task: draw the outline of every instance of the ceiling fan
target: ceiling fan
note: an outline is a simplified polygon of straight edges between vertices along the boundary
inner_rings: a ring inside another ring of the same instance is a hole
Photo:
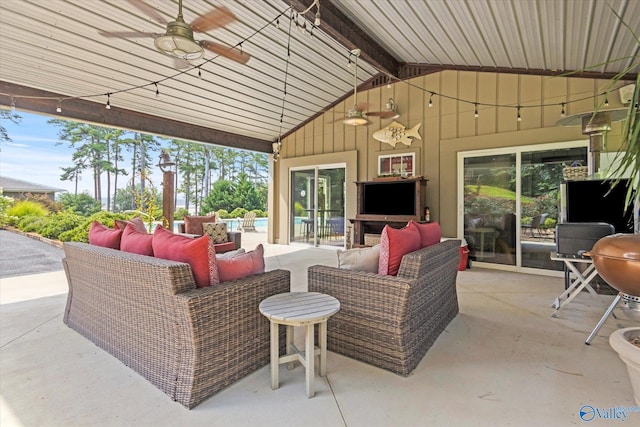
[[[194,40],[193,32],[204,32],[221,27],[237,19],[231,11],[225,7],[218,8],[197,17],[191,24],[187,24],[184,20],[182,12],[182,0],[178,0],[178,15],[174,21],[169,22],[154,8],[141,0],[126,0],[133,6],[160,24],[167,26],[164,34],[145,32],[99,32],[102,36],[109,37],[132,38],[153,38],[156,49],[166,55],[173,57],[176,61],[176,65],[179,69],[191,66],[187,61],[202,58],[205,49],[239,63],[244,64],[250,59],[250,55],[236,49],[231,49],[227,46],[208,40]]]
[[[354,104],[352,109],[348,110],[346,117],[341,121],[346,125],[356,126],[367,125],[370,123],[367,117],[394,118],[400,117],[397,111],[397,106],[391,98],[386,105],[387,111],[366,112],[367,103],[357,103],[357,76],[358,58],[361,53],[361,49],[353,49],[350,53],[355,57],[354,62]]]

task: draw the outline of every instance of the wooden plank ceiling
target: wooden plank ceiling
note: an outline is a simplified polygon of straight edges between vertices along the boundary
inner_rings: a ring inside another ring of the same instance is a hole
[[[639,46],[632,33],[640,34],[640,2],[636,0],[423,0],[320,0],[321,26],[310,31],[317,9],[314,5],[304,17],[295,13],[313,5],[313,0],[275,0],[253,1],[225,0],[184,0],[183,13],[186,23],[215,8],[226,7],[238,18],[222,27],[195,34],[195,40],[214,41],[252,56],[245,65],[209,52],[185,68],[177,68],[173,59],[156,51],[151,37],[104,37],[103,32],[130,32],[165,33],[165,25],[156,18],[171,22],[178,14],[177,0],[143,0],[153,12],[148,13],[126,0],[13,0],[0,2],[0,106],[35,112],[137,130],[173,137],[267,152],[271,152],[271,143],[352,95],[354,68],[349,66],[351,49],[363,50],[358,65],[358,84],[361,88],[422,73],[451,69],[549,74],[588,69],[584,76],[608,77],[631,67],[630,78],[637,74]],[[107,97],[112,108],[106,110]]]

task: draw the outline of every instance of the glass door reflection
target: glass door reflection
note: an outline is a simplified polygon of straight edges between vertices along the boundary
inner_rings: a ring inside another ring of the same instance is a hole
[[[515,153],[472,157],[465,157],[464,162],[464,236],[469,246],[471,260],[476,261],[516,266],[516,157]]]
[[[345,167],[317,167],[312,169],[297,170],[291,171],[290,220],[290,242],[306,243],[315,246],[334,246],[345,247]]]

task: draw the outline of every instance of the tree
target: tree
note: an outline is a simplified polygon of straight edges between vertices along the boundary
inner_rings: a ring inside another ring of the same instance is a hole
[[[21,118],[18,114],[11,110],[0,110],[0,120],[8,120],[16,124],[20,123]],[[0,125],[0,142],[10,142],[12,141],[8,134],[7,130],[4,126]]]
[[[256,186],[251,182],[250,182],[246,173],[240,173],[238,177],[238,182],[236,183],[234,191],[235,207],[241,207],[250,210],[257,209],[264,210],[264,204],[260,200],[260,196],[256,190]]]
[[[78,194],[63,193],[58,198],[58,202],[62,204],[65,209],[82,216],[89,216],[100,211],[101,210],[101,206],[100,202],[96,201],[92,196],[85,192]]]
[[[210,212],[222,209],[226,210],[230,212],[236,207],[236,200],[234,194],[235,190],[234,186],[230,181],[224,180],[218,180],[214,185],[208,196],[202,200],[202,206],[199,213],[203,215]]]
[[[60,140],[56,145],[61,145],[63,140],[76,150],[72,156],[73,166],[62,169],[61,179],[77,181],[83,170],[91,168],[94,182],[94,199],[102,202],[102,192],[101,179],[104,172],[107,176],[107,208],[111,208],[111,176],[113,172],[116,176],[127,172],[117,167],[117,163],[121,158],[119,145],[123,142],[123,138],[126,133],[122,130],[109,128],[82,123],[58,119],[52,119],[47,122],[59,127],[58,136]]]

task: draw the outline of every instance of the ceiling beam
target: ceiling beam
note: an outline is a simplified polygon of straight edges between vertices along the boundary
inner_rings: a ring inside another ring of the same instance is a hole
[[[398,77],[399,62],[385,49],[341,12],[332,4],[326,0],[319,0],[320,5],[321,23],[319,28],[349,50],[357,48],[361,50],[360,58],[375,67],[380,71]],[[314,2],[314,0],[292,0],[291,4],[295,11],[300,12],[310,7]],[[306,18],[314,23],[316,8],[312,8],[306,15]]]
[[[272,141],[249,137],[160,117],[113,106],[109,109],[105,109],[105,104],[84,99],[74,98],[68,99],[68,96],[3,81],[0,81],[0,105],[10,108],[13,95],[18,110],[42,114],[53,117],[90,123],[97,125],[147,133],[164,137],[212,144],[234,148],[266,153],[272,153]],[[62,113],[56,113],[57,99],[63,99],[62,105]]]
[[[622,81],[633,81],[637,79],[637,73],[628,73],[620,77],[618,73],[612,72],[578,71],[559,71],[536,69],[513,68],[499,67],[473,66],[449,65],[439,65],[412,63],[401,63],[399,70],[399,79],[403,80],[419,76],[448,70],[461,71],[480,72],[544,76],[567,77],[611,80],[617,78]]]

